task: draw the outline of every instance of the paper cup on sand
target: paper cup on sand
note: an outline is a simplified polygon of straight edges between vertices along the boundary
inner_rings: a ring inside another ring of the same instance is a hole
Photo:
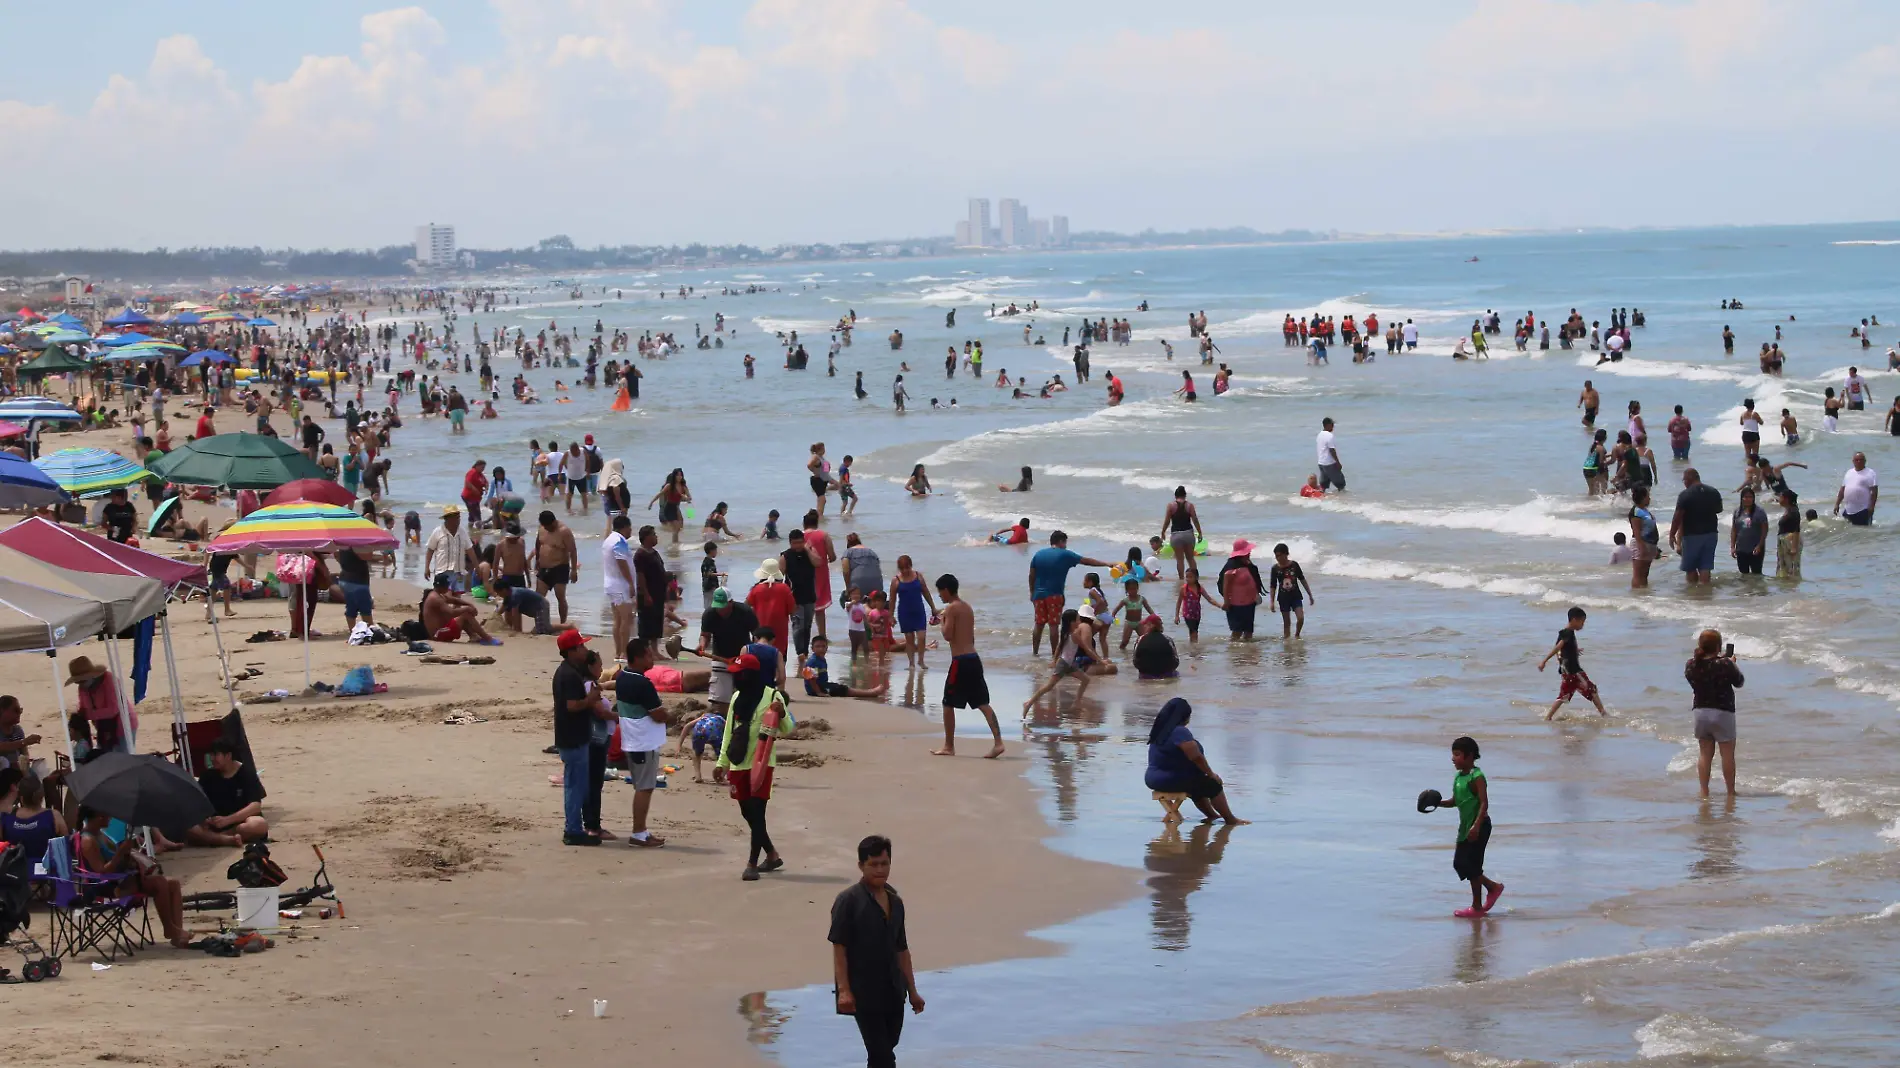
[[[592,1003],[594,1019],[604,1018],[607,1013],[608,1002],[603,999],[594,999]]]

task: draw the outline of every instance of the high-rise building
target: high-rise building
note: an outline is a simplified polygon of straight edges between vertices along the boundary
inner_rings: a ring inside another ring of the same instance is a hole
[[[1000,243],[1005,246],[1019,246],[1029,244],[1030,238],[1027,208],[1021,202],[1013,198],[1003,198],[998,203]]]
[[[1030,220],[1030,238],[1028,243],[1034,247],[1047,247],[1050,242],[1050,230],[1048,220],[1039,218]]]
[[[1064,215],[1056,215],[1051,217],[1051,242],[1058,247],[1066,247],[1069,242],[1069,218]]]
[[[992,231],[990,220],[990,202],[988,198],[970,198],[968,202],[968,226],[971,245],[987,245]]]
[[[419,265],[434,269],[447,269],[454,266],[457,252],[454,227],[432,223],[416,228],[415,244],[416,252],[415,257]]]
[[[957,220],[954,230],[954,244],[960,248],[971,244],[971,234],[969,220]]]

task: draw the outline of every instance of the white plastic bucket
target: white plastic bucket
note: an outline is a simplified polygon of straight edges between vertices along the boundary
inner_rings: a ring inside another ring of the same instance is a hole
[[[264,931],[276,930],[279,925],[280,892],[278,887],[261,888],[240,888],[236,891],[237,905],[237,925]]]

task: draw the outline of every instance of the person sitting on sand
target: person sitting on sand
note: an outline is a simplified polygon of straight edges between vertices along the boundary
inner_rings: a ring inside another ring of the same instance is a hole
[[[212,803],[214,814],[186,832],[186,842],[191,845],[235,847],[268,836],[269,826],[261,814],[264,791],[253,769],[236,759],[235,749],[229,741],[220,738],[206,746],[212,767],[199,777],[199,784]]]
[[[451,575],[445,571],[435,576],[432,589],[425,593],[419,608],[420,620],[435,642],[454,642],[466,633],[474,643],[487,646],[501,645],[501,641],[488,634],[479,621],[479,612],[475,605],[451,589]]]
[[[1148,765],[1143,781],[1150,790],[1163,793],[1185,793],[1207,820],[1220,819],[1232,824],[1249,823],[1234,814],[1225,796],[1223,779],[1209,766],[1204,749],[1187,728],[1193,710],[1186,700],[1176,697],[1163,705],[1150,730],[1148,748]],[[1178,813],[1169,813],[1166,822],[1179,822]]]
[[[200,542],[208,540],[209,534],[209,517],[205,518],[193,523],[187,521],[184,517],[184,503],[181,497],[179,503],[163,515],[151,532],[154,535],[177,541]]]
[[[1172,640],[1164,633],[1162,621],[1158,615],[1151,614],[1141,621],[1133,661],[1140,679],[1149,680],[1174,678],[1178,676],[1179,658]]]
[[[844,683],[837,683],[829,681],[827,656],[829,639],[819,634],[810,639],[811,652],[805,662],[803,672],[805,693],[809,696],[846,697],[864,699],[876,699],[883,696],[888,690],[888,678],[882,678],[875,687],[863,688],[850,686]]]

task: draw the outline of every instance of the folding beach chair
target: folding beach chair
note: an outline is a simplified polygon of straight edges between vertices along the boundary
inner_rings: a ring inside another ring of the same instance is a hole
[[[34,877],[50,888],[49,904],[51,927],[48,939],[52,954],[76,959],[85,952],[96,950],[109,963],[123,954],[128,956],[155,943],[146,898],[127,884],[134,874],[96,875],[78,871],[70,837],[49,840],[44,860],[45,875]]]

